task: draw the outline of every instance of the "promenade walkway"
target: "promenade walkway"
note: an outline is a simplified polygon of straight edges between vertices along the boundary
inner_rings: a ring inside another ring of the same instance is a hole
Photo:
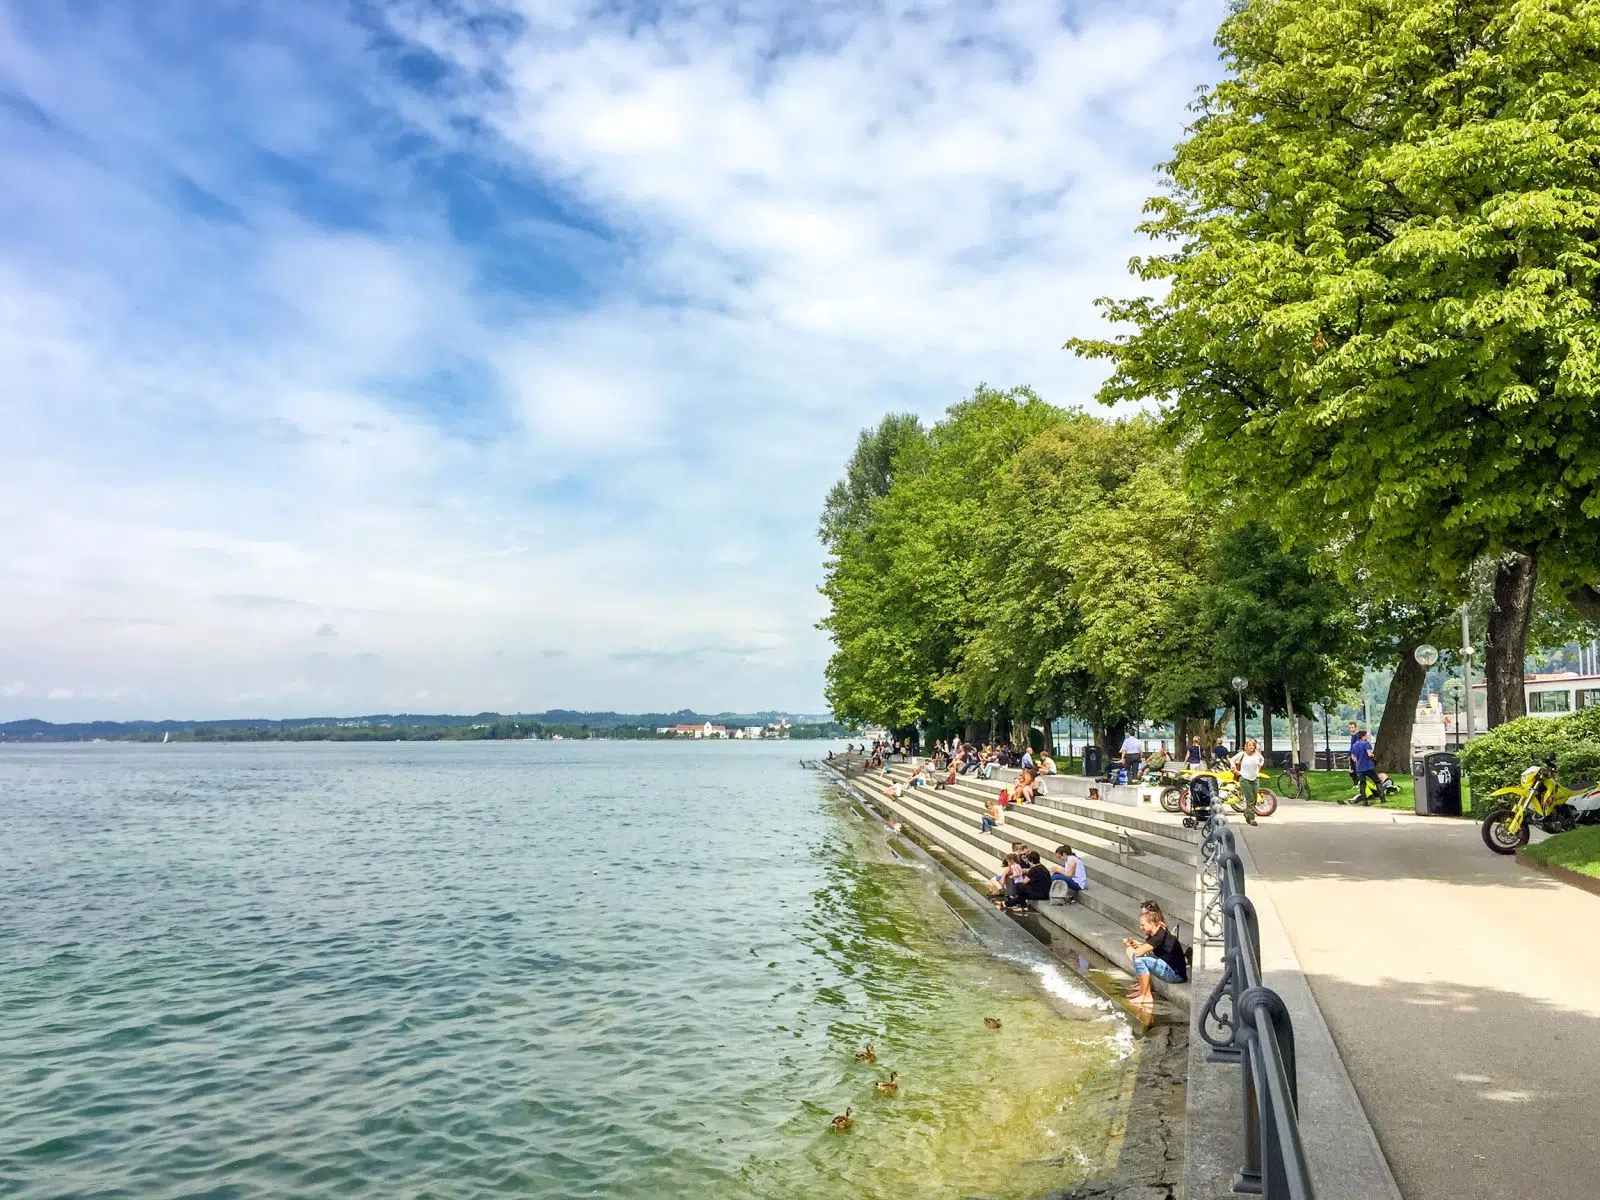
[[[1276,816],[1251,830],[1236,822],[1254,865],[1251,888],[1267,890],[1405,1200],[1513,1199],[1592,1200],[1600,1186],[1600,899],[1486,851],[1475,823],[1321,804],[1284,802]]]

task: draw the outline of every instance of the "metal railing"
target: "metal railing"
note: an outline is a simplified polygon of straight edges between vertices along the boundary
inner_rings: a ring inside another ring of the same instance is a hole
[[[1232,1183],[1233,1191],[1261,1195],[1270,1200],[1314,1200],[1314,1193],[1300,1132],[1294,1036],[1290,1015],[1279,995],[1262,985],[1259,928],[1254,907],[1245,894],[1243,861],[1237,852],[1234,834],[1219,815],[1206,821],[1202,849],[1201,889],[1214,894],[1203,909],[1200,936],[1223,945],[1223,973],[1201,1010],[1197,1027],[1210,1049],[1208,1060],[1241,1066],[1244,1109],[1243,1162]]]

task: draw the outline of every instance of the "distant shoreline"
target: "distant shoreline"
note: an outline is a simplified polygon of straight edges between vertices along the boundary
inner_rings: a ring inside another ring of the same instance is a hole
[[[719,714],[713,718],[687,712],[662,714],[577,713],[560,710],[550,713],[527,715],[478,714],[471,716],[378,715],[348,718],[292,718],[283,720],[157,721],[54,723],[31,719],[0,724],[0,744],[84,742],[188,743],[337,741],[344,742],[523,740],[821,740],[851,737],[851,731],[831,718],[777,713]],[[717,730],[710,738],[687,735],[684,728]]]

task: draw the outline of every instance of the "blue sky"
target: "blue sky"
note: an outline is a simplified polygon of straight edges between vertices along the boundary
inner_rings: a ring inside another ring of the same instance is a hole
[[[598,3],[464,1],[0,0],[0,601],[0,718],[203,717],[380,711],[822,708],[816,513],[861,428],[891,408],[934,416],[978,384],[1030,384],[1057,404],[1085,404],[1099,377],[1058,347],[1094,324],[1093,297],[1126,290],[1133,224],[1196,87],[1218,71],[1210,40],[1223,0],[1086,3]]]

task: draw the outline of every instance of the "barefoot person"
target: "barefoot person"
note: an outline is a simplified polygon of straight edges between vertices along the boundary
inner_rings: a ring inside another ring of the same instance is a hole
[[[1187,981],[1187,962],[1181,944],[1168,928],[1158,905],[1147,901],[1141,908],[1139,923],[1142,941],[1131,938],[1123,939],[1136,979],[1135,987],[1128,992],[1129,998],[1142,1003],[1152,1001],[1152,974],[1171,984]]]

